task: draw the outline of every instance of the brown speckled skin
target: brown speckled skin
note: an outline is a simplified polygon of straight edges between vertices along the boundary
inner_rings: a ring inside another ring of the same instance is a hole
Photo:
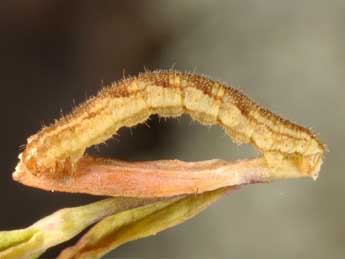
[[[239,91],[216,81],[211,80],[204,76],[173,71],[156,71],[142,73],[135,77],[127,78],[101,90],[97,95],[75,109],[71,114],[60,119],[48,127],[44,127],[41,131],[29,138],[25,150],[20,156],[20,161],[16,170],[28,170],[33,174],[51,173],[53,175],[64,174],[73,172],[75,165],[88,146],[101,143],[114,134],[121,127],[129,127],[144,121],[152,114],[156,113],[163,116],[179,116],[184,112],[190,114],[192,118],[197,120],[204,124],[217,124],[224,128],[227,134],[231,136],[235,142],[253,144],[258,151],[262,152],[273,168],[278,162],[287,158],[292,159],[294,164],[300,168],[301,174],[313,175],[321,164],[324,147],[311,131],[288,121],[259,106]]]

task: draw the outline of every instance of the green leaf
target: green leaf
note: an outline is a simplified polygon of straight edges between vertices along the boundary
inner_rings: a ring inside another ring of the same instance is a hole
[[[68,208],[62,209],[44,218],[27,228],[19,230],[5,231],[0,231],[0,258],[4,259],[7,258],[26,258],[36,258],[46,251],[49,248],[66,241],[72,238],[84,229],[94,223],[109,215],[148,204],[157,201],[157,199],[120,198],[111,198],[96,202],[83,206],[72,208]]]
[[[110,251],[127,242],[153,235],[161,231],[179,224],[196,215],[210,204],[222,196],[228,191],[233,188],[224,188],[213,191],[200,194],[190,195],[185,197],[162,201],[141,207],[136,208],[113,215],[106,218],[101,221],[92,228],[81,238],[75,246],[66,249],[59,255],[58,259],[81,258],[99,258]]]

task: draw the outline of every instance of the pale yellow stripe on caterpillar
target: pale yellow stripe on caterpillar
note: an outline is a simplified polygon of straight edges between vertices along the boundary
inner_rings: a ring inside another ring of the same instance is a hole
[[[310,175],[315,173],[320,165],[324,149],[314,134],[308,130],[287,121],[261,108],[237,90],[202,76],[172,71],[145,72],[136,77],[125,79],[102,90],[99,94],[80,106],[73,112],[28,139],[28,143],[23,153],[20,157],[21,160],[17,168],[24,166],[34,174],[59,171],[66,172],[73,171],[73,166],[83,154],[86,148],[103,142],[116,133],[120,127],[130,127],[143,122],[152,114],[158,114],[166,117],[179,116],[184,112],[200,122],[207,125],[220,124],[235,142],[253,144],[259,152],[262,152],[272,166],[278,169],[286,159],[291,164],[300,167],[302,174]]]
[[[181,84],[181,80],[180,76],[175,73],[169,73],[162,77],[158,73],[154,74],[155,78],[151,78],[146,74],[142,74],[139,78],[139,82],[141,77],[146,83],[145,91],[146,101],[148,106],[151,110],[151,114],[158,114],[163,117],[177,117],[183,114],[183,98]]]

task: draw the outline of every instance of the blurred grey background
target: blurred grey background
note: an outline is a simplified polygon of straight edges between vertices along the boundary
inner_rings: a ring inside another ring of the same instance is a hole
[[[24,227],[62,207],[80,205],[101,198],[82,195],[45,192],[20,185],[11,180],[11,174],[17,162],[17,156],[26,138],[64,113],[68,113],[73,107],[95,93],[105,85],[126,75],[134,75],[147,69],[163,69],[173,67],[178,70],[203,73],[239,88],[260,104],[289,119],[313,129],[330,148],[318,181],[296,180],[248,186],[236,191],[188,222],[152,237],[123,245],[105,258],[331,258],[345,258],[345,175],[344,171],[345,129],[345,28],[345,1],[296,1],[259,0],[243,1],[72,1],[2,1],[0,5],[0,39],[1,132],[0,193],[1,201],[0,226],[2,230]],[[153,116],[148,127],[143,124],[132,129],[122,129],[119,136],[100,148],[100,155],[131,160],[148,160],[168,158],[177,158],[189,161],[214,158],[232,159],[257,156],[250,147],[234,145],[220,129],[203,127],[185,117],[175,120],[161,120]],[[54,258],[65,245],[47,251],[43,258]]]

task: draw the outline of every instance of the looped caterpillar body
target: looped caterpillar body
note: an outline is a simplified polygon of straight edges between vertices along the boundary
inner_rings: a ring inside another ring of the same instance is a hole
[[[13,177],[18,171],[27,170],[36,175],[49,173],[54,174],[68,174],[72,172],[83,155],[87,147],[101,143],[108,139],[122,127],[130,127],[147,120],[150,115],[155,114],[165,117],[174,117],[186,113],[203,124],[210,125],[219,124],[235,142],[252,144],[265,158],[268,166],[280,176],[296,174],[296,176],[309,176],[316,177],[322,162],[324,147],[311,131],[281,118],[256,104],[236,89],[198,75],[173,71],[156,71],[142,73],[135,77],[127,78],[101,90],[97,95],[78,107],[69,115],[60,119],[29,138],[25,149],[21,155]]]

